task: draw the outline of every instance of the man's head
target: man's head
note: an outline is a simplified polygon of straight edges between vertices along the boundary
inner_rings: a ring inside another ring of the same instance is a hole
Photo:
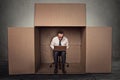
[[[62,41],[62,39],[64,35],[65,34],[61,31],[60,30],[57,34],[57,35],[60,41],[61,39]]]

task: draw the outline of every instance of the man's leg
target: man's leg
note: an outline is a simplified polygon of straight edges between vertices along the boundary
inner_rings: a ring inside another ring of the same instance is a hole
[[[65,73],[66,73],[65,69],[66,57],[66,52],[64,51],[61,52],[62,60],[62,72]]]
[[[57,73],[58,71],[58,64],[57,66],[58,62],[58,56],[59,52],[58,51],[54,51],[53,56],[54,54],[54,60],[55,66],[54,73]]]

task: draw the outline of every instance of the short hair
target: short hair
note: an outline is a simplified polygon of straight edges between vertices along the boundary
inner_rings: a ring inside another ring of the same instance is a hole
[[[58,31],[57,34],[64,34],[63,31]]]

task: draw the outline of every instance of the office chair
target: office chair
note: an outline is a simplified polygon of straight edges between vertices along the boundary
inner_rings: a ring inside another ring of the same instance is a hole
[[[58,68],[61,69],[62,63],[62,61],[61,56],[58,56]],[[51,67],[56,63],[52,62],[49,67],[51,68]],[[65,66],[69,67],[69,63],[65,62]]]

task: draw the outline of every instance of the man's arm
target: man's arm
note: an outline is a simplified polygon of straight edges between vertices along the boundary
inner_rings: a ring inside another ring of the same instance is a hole
[[[69,42],[67,38],[66,37],[66,42],[67,50],[69,47]]]
[[[54,38],[53,38],[50,45],[51,48],[54,49]]]

